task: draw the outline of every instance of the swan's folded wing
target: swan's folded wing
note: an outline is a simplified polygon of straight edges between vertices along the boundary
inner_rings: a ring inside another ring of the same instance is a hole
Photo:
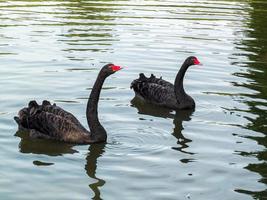
[[[45,112],[51,113],[55,115],[59,116],[64,119],[68,120],[77,125],[83,127],[75,116],[69,112],[66,111],[60,107],[55,104],[51,105],[52,104],[48,101],[44,100],[41,106],[41,110]]]
[[[144,82],[139,85],[138,94],[142,97],[147,101],[149,102],[153,102],[159,104],[163,104],[163,105],[169,101],[171,99],[175,99],[174,96],[174,91],[170,88],[166,87],[156,83],[152,83]]]
[[[29,129],[33,129],[37,131],[54,139],[71,142],[73,141],[73,142],[77,141],[77,138],[79,138],[79,141],[82,141],[84,135],[84,139],[87,139],[86,134],[89,134],[89,132],[84,131],[84,128],[75,124],[69,120],[66,119],[58,115],[40,110],[35,113],[31,114],[28,118],[28,127]]]

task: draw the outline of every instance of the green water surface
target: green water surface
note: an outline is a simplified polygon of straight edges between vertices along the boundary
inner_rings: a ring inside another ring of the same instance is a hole
[[[157,0],[124,0],[120,1],[104,0],[97,1],[81,0],[51,0],[47,1],[29,0],[0,0],[0,179],[0,199],[6,200],[57,199],[55,200],[80,199],[133,200],[137,199],[170,200],[190,199],[201,200],[236,200],[267,199],[267,1],[263,0]],[[39,102],[46,98],[74,114],[86,126],[85,108],[88,96],[100,68],[108,61],[126,67],[107,79],[102,90],[99,106],[99,119],[108,132],[108,140],[106,144],[82,145],[65,144],[48,140],[30,139],[24,132],[17,132],[17,126],[13,118],[22,107],[26,106],[29,100],[35,99]],[[200,67],[191,67],[185,77],[185,86],[187,91],[195,100],[197,105],[195,111],[184,111],[172,112],[152,106],[142,104],[133,100],[134,94],[129,87],[131,82],[141,71],[147,75],[154,74],[172,82],[181,64],[186,57],[194,54],[204,65]]]

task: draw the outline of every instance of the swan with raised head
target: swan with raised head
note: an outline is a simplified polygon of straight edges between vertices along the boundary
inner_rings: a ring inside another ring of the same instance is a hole
[[[106,78],[122,68],[113,64],[107,64],[101,69],[95,82],[88,100],[86,111],[86,115],[88,124],[90,130],[88,130],[80,123],[76,117],[69,112],[64,110],[55,104],[51,105],[49,101],[45,100],[43,101],[42,105],[38,105],[36,101],[30,101],[27,107],[24,108],[19,111],[18,116],[14,117],[14,118],[18,125],[20,130],[25,130],[29,131],[30,136],[34,138],[41,138],[52,139],[70,143],[85,144],[92,143],[105,142],[107,138],[107,134],[105,129],[100,123],[98,117],[98,103],[101,90],[104,82]]]
[[[176,110],[181,109],[195,109],[195,103],[192,97],[187,94],[184,89],[183,84],[184,77],[187,70],[189,66],[196,65],[200,64],[199,60],[194,56],[190,56],[185,60],[176,76],[175,80],[173,84],[160,78],[156,78],[153,74],[148,78],[142,73],[140,74],[138,79],[134,80],[131,84],[131,87],[134,91],[137,97],[143,101],[156,105]]]

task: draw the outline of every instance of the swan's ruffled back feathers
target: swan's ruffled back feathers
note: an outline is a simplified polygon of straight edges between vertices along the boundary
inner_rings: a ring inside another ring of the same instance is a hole
[[[169,87],[171,88],[175,86],[171,83],[162,79],[162,77],[158,78],[155,77],[154,74],[151,74],[151,76],[149,78],[147,77],[142,73],[140,73],[139,76],[139,78],[134,80],[131,84],[131,88],[135,89],[134,88],[138,85],[137,84],[141,82],[150,83],[154,83],[165,87]]]
[[[43,134],[55,139],[60,140],[71,142],[72,141],[77,141],[78,136],[80,141],[84,141],[85,144],[87,142],[89,133],[72,114],[55,105],[51,105],[49,101],[43,101],[42,105],[38,105],[36,101],[29,102],[29,106],[20,110],[18,116],[14,118],[20,126],[25,129],[33,129]]]
[[[44,100],[41,107],[42,107],[42,111],[43,111],[54,114],[55,115],[59,116],[67,120],[68,120],[77,125],[80,126],[86,130],[81,124],[75,116],[69,112],[65,111],[65,110],[55,104],[55,102],[52,106],[50,102],[49,101],[45,100]]]

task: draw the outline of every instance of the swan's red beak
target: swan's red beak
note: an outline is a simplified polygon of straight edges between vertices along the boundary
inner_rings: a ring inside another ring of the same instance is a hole
[[[198,59],[196,57],[194,60],[194,65],[202,65]]]
[[[118,71],[122,69],[122,67],[116,65],[112,65],[111,67],[114,72]]]

